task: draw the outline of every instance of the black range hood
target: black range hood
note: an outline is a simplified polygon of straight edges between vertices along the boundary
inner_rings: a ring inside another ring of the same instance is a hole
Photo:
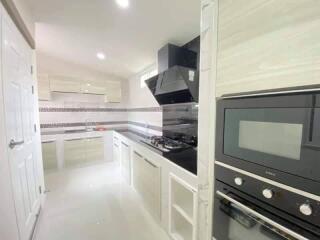
[[[199,80],[199,73],[197,69],[197,53],[171,44],[168,44],[159,50],[158,55],[158,68],[159,74],[147,80],[146,79],[146,84],[160,105],[193,102],[198,102]]]

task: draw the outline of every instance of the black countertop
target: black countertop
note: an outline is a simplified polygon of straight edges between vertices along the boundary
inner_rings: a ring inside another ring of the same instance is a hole
[[[144,138],[148,138],[149,136],[144,135],[141,133],[129,130],[125,131],[118,131],[118,132],[131,140],[132,140],[142,145],[152,151],[164,157],[170,161],[190,172],[194,174],[195,175],[197,175],[197,150],[193,148],[190,148],[172,152],[165,153],[141,141]]]

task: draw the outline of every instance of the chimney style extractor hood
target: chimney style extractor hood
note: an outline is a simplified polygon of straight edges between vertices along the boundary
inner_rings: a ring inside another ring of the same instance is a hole
[[[198,102],[199,80],[199,73],[197,69],[197,53],[171,44],[168,44],[159,50],[158,55],[158,68],[159,74],[147,80],[145,82],[160,105],[193,102]]]

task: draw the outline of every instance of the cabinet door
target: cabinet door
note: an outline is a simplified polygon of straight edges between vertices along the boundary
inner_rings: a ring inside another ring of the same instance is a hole
[[[218,47],[217,70],[217,97],[226,94],[271,89],[292,87],[319,84],[320,74],[320,50],[319,46],[320,38],[320,14],[320,1],[308,0],[286,0],[276,1],[254,0],[219,0],[218,28]]]
[[[106,88],[105,83],[97,80],[91,80],[89,81],[84,81],[82,84],[82,93],[90,94],[103,95],[105,94],[106,90]]]
[[[48,75],[38,75],[38,96],[39,100],[42,100],[47,101],[51,100],[51,96],[50,83]]]
[[[48,170],[57,169],[57,163],[56,146],[56,142],[43,142],[42,145],[42,152],[43,160],[44,170]]]
[[[133,183],[134,187],[141,197],[146,207],[154,217],[158,220],[160,220],[161,214],[161,206],[160,173],[160,167],[157,166],[137,152],[134,152],[133,157]]]
[[[49,76],[50,84],[51,91],[58,92],[76,93],[80,93],[81,92],[82,80],[70,77],[62,76]]]
[[[120,148],[118,144],[116,143],[114,143],[113,146],[113,161],[118,162],[120,162]]]
[[[128,184],[131,184],[131,172],[130,155],[130,146],[123,142],[121,142],[121,172],[124,179]]]
[[[97,137],[95,138],[91,138],[85,139],[86,151],[86,162],[101,161],[105,160],[104,159],[104,142],[102,137]]]
[[[76,139],[72,140],[65,140],[64,143],[64,157],[65,165],[68,166],[72,166],[82,164],[86,162],[86,147],[85,140],[83,139]]]
[[[108,102],[121,102],[121,82],[119,81],[107,81],[106,84],[105,101]]]

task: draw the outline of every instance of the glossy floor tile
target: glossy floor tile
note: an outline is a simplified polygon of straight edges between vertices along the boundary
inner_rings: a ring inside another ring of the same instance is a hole
[[[50,191],[47,195],[46,203],[39,220],[35,234],[35,240],[152,240],[169,240],[167,234],[157,225],[149,214],[143,207],[137,195],[121,178],[119,166],[114,163],[107,163],[64,171],[62,172],[50,173],[46,175],[46,186]]]

